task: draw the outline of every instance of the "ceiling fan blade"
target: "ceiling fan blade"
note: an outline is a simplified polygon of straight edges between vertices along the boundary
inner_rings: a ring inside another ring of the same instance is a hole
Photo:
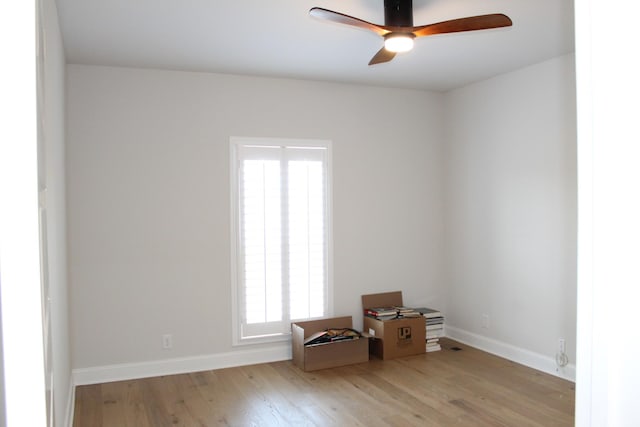
[[[383,46],[373,57],[370,61],[368,65],[373,65],[390,61],[395,57],[396,53],[386,50]]]
[[[506,27],[511,26],[512,22],[510,18],[503,14],[488,14],[445,21],[428,25],[413,27],[412,32],[416,37],[420,37],[439,34],[470,31]]]
[[[354,17],[337,12],[317,7],[315,7],[309,10],[309,14],[313,17],[338,23],[352,26],[372,31],[381,36],[385,36],[389,31],[377,25]]]

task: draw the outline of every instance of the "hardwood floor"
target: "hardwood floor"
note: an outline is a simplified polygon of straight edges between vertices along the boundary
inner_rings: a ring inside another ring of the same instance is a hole
[[[193,373],[77,387],[76,392],[74,427],[219,426],[542,426],[573,426],[575,388],[573,383],[537,371],[447,339],[442,339],[443,351],[388,361],[373,359],[367,363],[307,373],[301,371],[287,361]]]

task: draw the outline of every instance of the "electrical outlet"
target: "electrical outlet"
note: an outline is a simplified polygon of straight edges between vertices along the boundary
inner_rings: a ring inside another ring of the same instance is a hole
[[[483,314],[482,316],[481,325],[483,329],[489,329],[490,325],[490,316],[487,314]]]
[[[556,354],[556,362],[557,366],[556,371],[560,373],[560,368],[564,368],[568,364],[569,360],[567,355],[565,351],[566,351],[565,340],[564,338],[558,338],[558,351]]]
[[[172,335],[170,334],[164,334],[162,337],[162,348],[166,350],[167,349],[171,349],[172,347]]]

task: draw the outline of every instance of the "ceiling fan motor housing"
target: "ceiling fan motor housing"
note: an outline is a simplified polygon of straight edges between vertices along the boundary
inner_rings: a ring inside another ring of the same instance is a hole
[[[385,26],[406,27],[413,27],[413,17],[412,0],[384,0],[385,22]]]

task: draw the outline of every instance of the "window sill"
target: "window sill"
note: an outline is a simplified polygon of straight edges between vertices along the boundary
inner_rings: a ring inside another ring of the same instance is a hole
[[[271,344],[287,342],[291,342],[291,333],[285,333],[281,334],[277,334],[265,336],[252,337],[242,338],[234,338],[233,347],[240,347],[253,345],[266,344]]]

